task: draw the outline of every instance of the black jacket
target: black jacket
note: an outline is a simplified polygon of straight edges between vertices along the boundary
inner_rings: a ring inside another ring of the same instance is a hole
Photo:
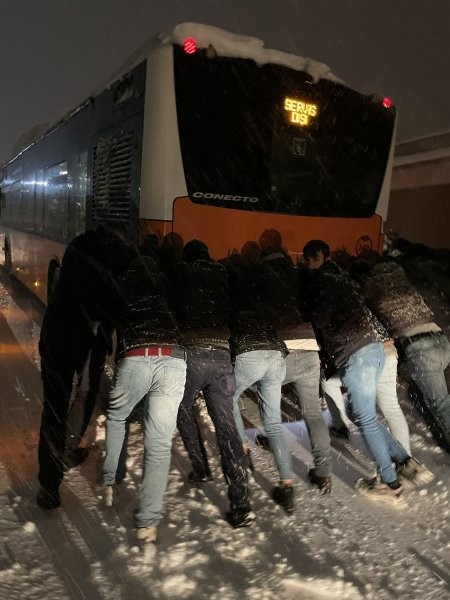
[[[174,285],[176,289],[175,302],[176,316],[180,326],[183,341],[186,346],[207,346],[229,348],[230,326],[231,311],[227,271],[223,265],[211,259],[202,259],[191,262],[183,262],[178,264],[174,271]]]
[[[351,279],[341,271],[339,267],[329,260],[320,269],[303,273],[302,283],[304,292],[303,297],[304,307],[314,327],[318,329],[321,335],[321,341],[337,367],[342,367],[354,352],[371,343],[381,341],[370,314],[357,292]]]
[[[364,299],[369,307],[381,321],[391,336],[396,339],[404,336],[407,330],[413,327],[433,322],[434,318],[433,313],[408,279],[402,267],[393,261],[385,261],[374,266],[366,280],[363,287]]]
[[[93,341],[93,322],[101,322],[109,331],[111,319],[111,300],[115,294],[114,276],[134,255],[134,250],[118,237],[102,226],[94,230],[90,230],[74,238],[68,246],[64,254],[61,266],[60,275],[53,294],[49,299],[42,326],[39,347],[42,359],[54,362],[74,362],[77,369],[82,368]]]
[[[118,339],[118,353],[119,357],[131,350],[149,346],[156,346],[175,347],[180,346],[180,333],[170,303],[171,291],[165,275],[160,272],[155,261],[148,257],[140,256],[132,261],[124,271],[117,279],[118,292],[115,301],[114,321]]]
[[[274,314],[271,297],[271,290],[269,286],[273,285],[268,268],[259,264],[254,266],[234,265],[229,265],[231,302],[232,308],[231,331],[231,351],[234,356],[245,352],[257,350],[277,350],[286,355],[288,350],[277,332],[277,318]]]

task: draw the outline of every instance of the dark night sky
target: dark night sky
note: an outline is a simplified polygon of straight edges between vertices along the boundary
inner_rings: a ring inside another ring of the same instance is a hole
[[[449,42],[450,0],[292,0],[1,0],[0,66],[2,82],[0,120],[0,164],[9,158],[18,139],[35,125],[54,122],[102,85],[130,54],[146,40],[180,22],[193,21],[211,24],[236,32],[264,38],[266,46],[309,57],[325,63],[350,86],[362,92],[390,96],[399,109],[398,140],[407,140],[433,133],[450,130],[450,46]]]

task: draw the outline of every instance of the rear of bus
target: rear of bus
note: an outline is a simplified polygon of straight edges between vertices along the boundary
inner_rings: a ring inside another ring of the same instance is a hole
[[[246,51],[245,38],[241,35],[234,50],[232,39],[221,40],[214,27],[216,36],[201,42],[192,37],[161,49],[158,60],[149,60],[151,77],[147,77],[148,104],[144,121],[154,128],[162,128],[147,111],[165,96],[167,118],[159,136],[153,135],[152,150],[148,148],[145,123],[141,211],[145,214],[146,194],[153,207],[163,187],[166,191],[166,212],[150,222],[150,226],[161,233],[172,227],[186,242],[195,237],[206,241],[214,258],[221,258],[250,241],[257,241],[264,230],[273,229],[280,231],[284,247],[295,257],[309,239],[324,239],[333,250],[343,250],[353,255],[366,248],[381,249],[382,220],[386,213],[396,112],[389,101],[363,95],[344,86],[331,73],[322,78],[314,77],[316,63],[306,61],[304,70],[290,67],[296,57],[260,48],[255,55],[259,63],[245,55],[255,53],[254,47]],[[159,150],[154,140],[164,136],[170,147],[159,146],[160,165],[154,162]],[[148,162],[153,160],[152,176],[145,180]],[[161,59],[165,64],[165,81],[154,77],[161,74]],[[152,89],[152,81],[158,81],[159,91]],[[160,186],[161,176],[166,178],[165,185]],[[270,51],[278,65],[270,61]],[[251,46],[255,38],[247,38]]]

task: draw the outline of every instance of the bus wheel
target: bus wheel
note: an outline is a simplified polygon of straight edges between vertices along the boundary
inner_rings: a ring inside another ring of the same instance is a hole
[[[59,279],[60,273],[60,265],[59,261],[55,259],[50,262],[48,271],[47,284],[47,303],[51,297],[52,297],[54,293]]]
[[[4,243],[4,263],[5,271],[8,275],[12,275],[12,264],[11,247],[9,237],[5,236]]]

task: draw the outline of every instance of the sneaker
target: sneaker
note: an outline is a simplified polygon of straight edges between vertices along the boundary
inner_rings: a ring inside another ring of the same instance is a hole
[[[293,487],[289,486],[281,487],[283,486],[278,486],[272,489],[272,497],[275,502],[284,508],[287,513],[292,513],[294,509],[293,494]]]
[[[269,439],[266,435],[258,434],[255,438],[255,443],[261,447],[265,450],[270,452],[271,450]]]
[[[399,508],[406,506],[406,502],[403,496],[404,488],[402,484],[398,479],[391,483],[383,482],[376,477],[370,480],[360,479],[354,488],[362,495],[370,499],[387,505],[392,507]]]
[[[151,542],[155,542],[156,541],[157,533],[157,527],[155,526],[149,526],[147,527],[138,527],[137,530],[137,539],[141,541]]]
[[[231,524],[235,528],[240,528],[248,526],[255,520],[256,516],[249,505],[248,506],[231,508],[226,514],[226,518],[227,522]]]
[[[36,497],[36,501],[39,507],[45,510],[52,510],[58,508],[61,504],[61,500],[58,491],[51,491],[41,487]]]
[[[313,485],[317,486],[321,494],[330,494],[332,490],[332,480],[331,476],[320,476],[315,474],[315,469],[311,469],[308,473],[308,477],[310,481]]]
[[[351,435],[348,427],[344,425],[340,426],[341,427],[330,426],[329,429],[330,436],[335,438],[338,439],[343,439],[350,440]]]
[[[210,471],[205,472],[201,472],[194,470],[193,471],[189,473],[188,478],[189,482],[192,483],[204,483],[208,482],[213,481],[213,477]]]
[[[434,480],[434,474],[430,471],[415,458],[411,457],[402,465],[397,465],[397,473],[400,479],[408,483],[412,483],[414,486],[419,487],[427,484]]]
[[[89,448],[75,448],[67,449],[64,455],[63,459],[64,469],[66,471],[79,465],[85,461],[89,453]]]
[[[113,486],[109,485],[104,487],[104,498],[105,506],[108,507],[112,507],[113,505],[113,497],[114,495],[113,490]]]

